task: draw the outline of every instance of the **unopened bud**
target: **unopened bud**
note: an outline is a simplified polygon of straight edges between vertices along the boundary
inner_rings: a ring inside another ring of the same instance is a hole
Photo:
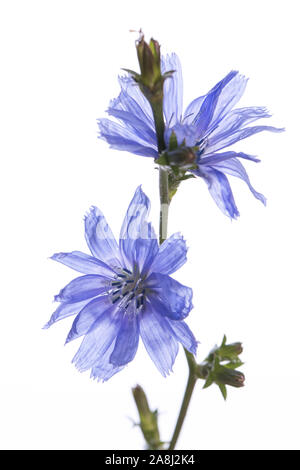
[[[229,360],[229,361],[237,359],[237,358],[243,351],[242,343],[238,342],[236,343],[229,344],[227,345],[223,345],[219,348],[218,353],[221,360]]]
[[[137,52],[141,73],[141,80],[144,85],[152,90],[155,85],[161,78],[160,50],[160,46],[157,40],[151,39],[149,44],[146,43],[143,35],[137,44]]]
[[[168,71],[162,75],[161,72],[161,65],[160,46],[158,42],[152,38],[149,42],[149,44],[144,40],[144,36],[142,32],[140,32],[140,37],[136,44],[138,59],[140,67],[140,74],[128,69],[123,69],[127,71],[138,84],[142,92],[149,101],[152,107],[156,102],[162,103],[163,97],[163,86],[165,79],[171,76],[174,71]]]
[[[141,386],[137,385],[136,387],[132,389],[133,396],[140,415],[147,416],[150,412],[151,414],[150,409],[148,403],[147,398],[143,389]]]
[[[146,441],[149,446],[149,449],[160,449],[162,445],[160,438],[157,419],[157,411],[151,412],[146,395],[144,391],[141,386],[137,385],[136,387],[132,389],[133,396],[137,407],[140,419],[139,425]]]
[[[219,365],[214,372],[214,381],[219,385],[227,385],[239,388],[244,386],[245,378],[244,374],[241,372],[234,369],[232,369],[228,367]]]

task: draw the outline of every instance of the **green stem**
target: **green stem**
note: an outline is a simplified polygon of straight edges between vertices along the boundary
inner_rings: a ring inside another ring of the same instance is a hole
[[[152,109],[154,120],[157,139],[158,145],[158,153],[160,154],[166,148],[164,138],[164,134],[165,126],[163,114],[163,101],[162,99],[158,101],[150,101],[150,104]]]
[[[159,181],[160,203],[160,214],[159,235],[159,239],[160,245],[167,237],[168,215],[170,202],[169,195],[169,180],[168,171],[161,166],[159,168]],[[160,153],[165,150],[164,131],[165,127],[163,113],[163,101],[162,99],[158,101],[150,101],[151,106],[153,114],[157,138],[158,152]]]
[[[169,450],[174,450],[183,425],[184,421],[190,402],[193,391],[198,377],[196,374],[197,364],[192,354],[185,350],[185,352],[189,368],[189,376],[183,400],[172,439],[170,443]],[[170,203],[169,196],[168,172],[160,166],[159,173],[160,204],[160,228],[159,235],[160,245],[167,237],[168,215],[168,211]]]
[[[159,179],[160,201],[160,215],[159,236],[159,240],[160,244],[167,239],[168,218],[169,206],[170,204],[169,195],[168,172],[160,166],[159,171]]]
[[[197,380],[196,369],[197,365],[193,355],[186,350],[185,351],[189,368],[189,375],[187,384],[182,404],[173,435],[170,443],[169,450],[174,450],[181,431],[195,385]],[[170,202],[169,187],[169,172],[160,165],[159,172],[160,211],[159,238],[160,245],[167,239],[168,215]],[[152,108],[154,119],[158,145],[158,153],[165,151],[164,131],[165,128],[163,114],[163,100],[156,102],[150,102]]]
[[[177,421],[175,428],[168,450],[174,450],[180,433],[185,419],[190,402],[195,385],[197,381],[197,377],[195,373],[197,365],[193,355],[186,350],[185,351],[189,368],[189,374],[185,392]]]

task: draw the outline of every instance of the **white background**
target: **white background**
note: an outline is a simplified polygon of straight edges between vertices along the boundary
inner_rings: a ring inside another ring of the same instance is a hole
[[[234,179],[232,186],[241,215],[240,220],[232,222],[219,211],[201,180],[185,182],[171,204],[170,233],[181,230],[190,246],[188,263],[175,277],[194,288],[194,309],[187,321],[200,341],[199,360],[226,333],[230,341],[243,341],[246,381],[245,389],[230,389],[226,404],[216,386],[203,391],[198,383],[178,446],[183,449],[299,449],[299,182],[299,28],[298,1],[239,0],[199,1],[186,0],[116,1],[77,0],[25,1],[2,0],[0,9],[1,123],[1,296],[0,367],[1,449],[140,449],[144,444],[139,430],[131,425],[137,417],[130,389],[139,382],[148,393],[152,408],[159,407],[162,438],[170,439],[183,392],[187,373],[184,355],[180,352],[172,375],[166,379],[161,377],[141,346],[133,363],[107,383],[97,384],[89,379],[89,374],[79,374],[70,362],[79,344],[63,345],[72,319],[65,320],[46,331],[41,329],[54,309],[52,297],[77,274],[47,258],[56,251],[86,250],[83,231],[83,215],[92,203],[102,208],[117,235],[126,209],[136,187],[141,183],[152,202],[152,218],[157,227],[158,211],[157,173],[152,160],[109,149],[107,144],[97,139],[96,117],[104,117],[109,100],[119,93],[117,78],[121,66],[138,70],[134,44],[137,35],[128,31],[142,27],[148,39],[152,35],[161,42],[163,53],[176,51],[183,64],[185,103],[206,92],[231,69],[237,69],[251,79],[240,105],[266,105],[273,114],[270,124],[287,128],[284,134],[260,134],[236,145],[237,150],[258,155],[263,162],[246,164],[253,186],[268,197],[267,209],[254,199],[245,184]]]

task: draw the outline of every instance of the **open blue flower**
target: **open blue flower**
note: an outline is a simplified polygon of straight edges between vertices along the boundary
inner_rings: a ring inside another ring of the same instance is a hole
[[[178,341],[190,352],[196,353],[197,343],[187,324],[183,321],[192,308],[192,290],[169,276],[176,271],[185,263],[187,250],[185,242],[180,234],[175,234],[159,246],[153,229],[147,219],[151,203],[140,187],[138,187],[127,211],[121,230],[119,245],[116,241],[101,211],[93,206],[85,218],[85,236],[92,256],[76,251],[69,253],[60,253],[53,255],[52,259],[85,274],[70,282],[54,299],[61,303],[44,328],[48,328],[57,321],[77,314],[67,338],[67,342],[85,336],[73,361],[80,371],[91,370],[91,377],[105,381],[119,371],[134,358],[137,350],[140,335],[149,355],[161,373],[166,376],[171,370],[178,351]]]
[[[264,125],[258,126],[248,126],[258,119],[270,117],[266,109],[262,107],[233,108],[239,100],[243,94],[248,80],[236,71],[230,72],[205,95],[199,97],[192,101],[183,113],[183,82],[180,61],[175,53],[162,58],[161,68],[163,73],[171,70],[175,70],[172,76],[165,81],[164,88],[165,143],[167,148],[171,133],[175,132],[179,145],[185,140],[186,145],[191,147],[198,146],[197,159],[198,168],[192,173],[204,179],[213,198],[223,213],[232,218],[236,218],[239,214],[226,174],[237,177],[246,183],[254,196],[265,204],[265,197],[253,189],[245,169],[239,159],[244,159],[259,162],[256,157],[244,153],[223,150],[241,140],[265,130],[279,133],[282,129]],[[112,100],[107,111],[116,121],[109,119],[98,119],[100,137],[108,142],[112,148],[124,150],[141,156],[159,158],[153,117],[150,105],[132,78],[128,76],[119,77],[121,92],[117,99]]]

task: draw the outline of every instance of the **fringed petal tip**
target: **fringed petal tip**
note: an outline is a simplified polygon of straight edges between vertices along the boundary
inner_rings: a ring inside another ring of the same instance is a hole
[[[238,220],[239,216],[240,218],[240,212],[237,210],[233,213],[226,212],[225,215],[227,215],[231,221],[235,221]]]
[[[87,209],[83,217],[84,221],[91,216],[97,216],[100,212],[100,211],[96,206],[92,205],[91,205],[88,210]]]
[[[160,371],[162,376],[165,378],[166,378],[172,374],[173,372],[173,366],[172,368],[168,370]]]
[[[91,369],[90,378],[91,379],[95,381],[95,382],[104,384],[106,382],[111,378],[111,375],[106,376],[102,377],[103,376],[97,376]],[[112,375],[114,375],[113,373]]]
[[[85,372],[89,369],[83,366],[81,366],[76,357],[76,355],[75,355],[71,362],[72,362],[73,365],[74,363],[75,368],[81,373]]]

